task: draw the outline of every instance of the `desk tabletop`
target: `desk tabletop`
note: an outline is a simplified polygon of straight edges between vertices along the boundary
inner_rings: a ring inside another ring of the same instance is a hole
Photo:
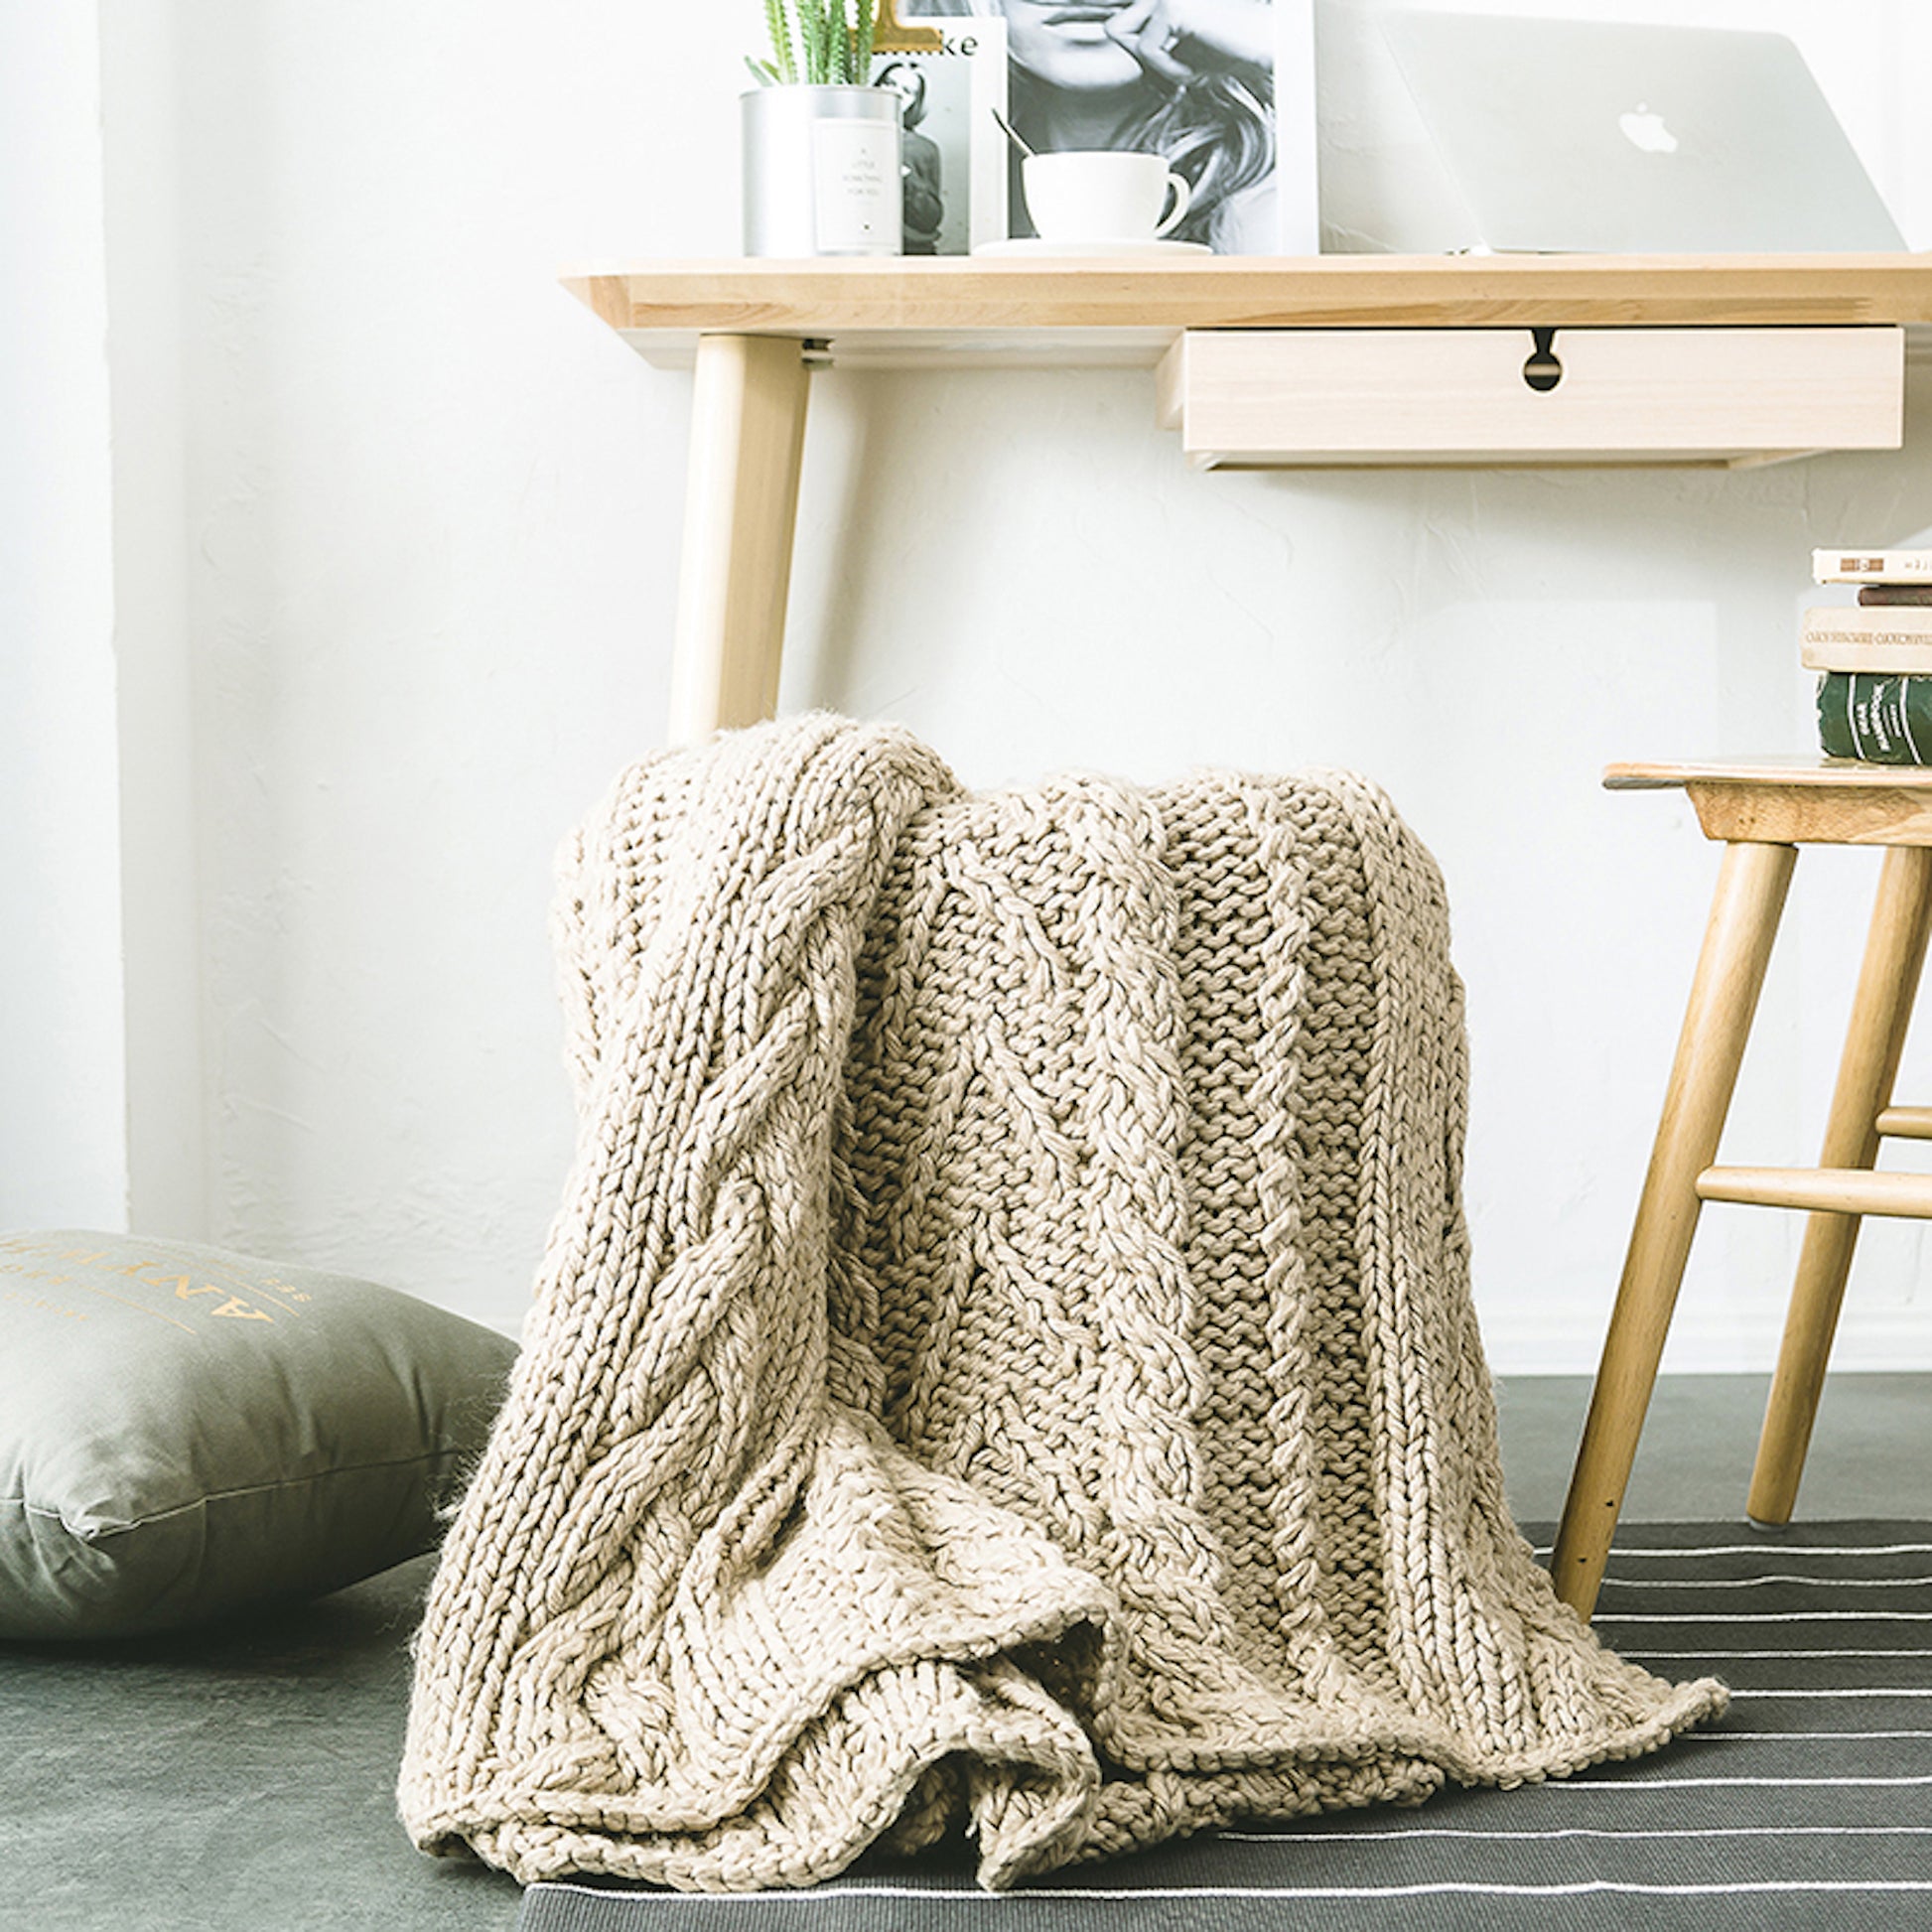
[[[1056,365],[1087,360],[1150,365],[1184,329],[1903,326],[1932,341],[1932,253],[1849,255],[1315,257],[1076,260],[978,258],[668,261],[589,269],[562,277],[565,286],[652,361],[687,361],[701,333],[740,333],[833,340],[841,360],[959,365],[982,357]]]

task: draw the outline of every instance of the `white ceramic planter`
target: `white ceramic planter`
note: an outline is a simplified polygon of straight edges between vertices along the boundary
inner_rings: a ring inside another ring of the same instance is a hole
[[[900,95],[894,89],[852,85],[778,85],[755,89],[742,95],[744,249],[751,256],[894,256],[901,253],[903,194],[900,169]]]

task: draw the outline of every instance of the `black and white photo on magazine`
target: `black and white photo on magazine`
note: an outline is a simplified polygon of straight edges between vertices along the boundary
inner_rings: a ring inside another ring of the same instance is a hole
[[[900,0],[897,18],[903,25],[971,20],[1003,23],[1008,46],[1008,113],[1017,136],[1037,152],[1104,149],[1161,153],[1192,190],[1188,211],[1172,238],[1205,244],[1221,254],[1277,254],[1311,247],[1312,175],[1305,122],[1311,124],[1311,35],[1309,0]],[[1008,155],[1010,233],[1031,236],[1017,150]],[[1287,136],[1280,108],[1287,81]],[[1284,150],[1293,165],[1285,181]]]

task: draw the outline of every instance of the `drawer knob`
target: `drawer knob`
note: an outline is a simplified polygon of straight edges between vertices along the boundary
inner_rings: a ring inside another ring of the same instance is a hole
[[[1537,328],[1532,330],[1534,347],[1522,367],[1523,378],[1531,389],[1540,393],[1546,393],[1556,388],[1564,376],[1563,364],[1554,352],[1554,342],[1557,331],[1553,328]]]

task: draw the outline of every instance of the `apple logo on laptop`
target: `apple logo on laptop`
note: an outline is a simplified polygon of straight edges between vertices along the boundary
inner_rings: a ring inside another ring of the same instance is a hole
[[[1677,152],[1679,145],[1678,139],[1669,129],[1662,115],[1640,101],[1636,108],[1619,116],[1618,127],[1633,146],[1646,153],[1665,154]]]

